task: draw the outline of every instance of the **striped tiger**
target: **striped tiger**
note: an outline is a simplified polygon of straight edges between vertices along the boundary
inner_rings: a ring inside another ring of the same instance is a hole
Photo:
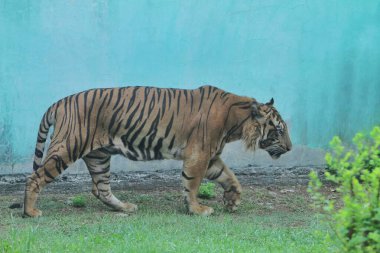
[[[227,167],[220,157],[225,144],[241,139],[249,150],[264,149],[275,159],[291,149],[292,145],[288,134],[287,126],[273,105],[274,101],[263,104],[252,98],[235,95],[213,86],[203,86],[193,90],[166,88],[142,87],[101,88],[84,91],[64,98],[51,105],[45,113],[39,127],[33,166],[34,172],[27,178],[24,202],[24,216],[36,217],[43,213],[34,207],[38,196],[45,185],[51,182],[78,159],[83,158],[92,178],[92,192],[100,201],[116,210],[134,213],[138,207],[132,203],[122,202],[112,194],[110,184],[110,157],[115,154],[120,154],[131,160],[138,161],[169,159],[183,160],[182,179],[186,206],[189,213],[207,215],[213,213],[213,208],[199,204],[197,197],[198,189],[203,178],[217,181],[224,189],[224,198],[226,206],[230,211],[235,211],[240,202],[241,186],[233,172]],[[50,145],[43,160],[44,148],[50,126],[54,126]]]

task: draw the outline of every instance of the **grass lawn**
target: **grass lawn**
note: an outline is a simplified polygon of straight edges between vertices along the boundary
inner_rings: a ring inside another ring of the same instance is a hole
[[[76,208],[67,203],[75,194],[70,195],[42,193],[39,204],[44,216],[36,219],[21,219],[21,209],[8,209],[11,203],[21,201],[22,196],[0,196],[0,252],[293,252],[330,252],[334,250],[334,242],[326,243],[324,239],[331,231],[320,222],[317,215],[309,208],[310,202],[304,187],[292,188],[289,192],[285,189],[270,189],[263,187],[244,187],[243,202],[239,211],[232,214],[224,211],[221,198],[222,192],[218,189],[216,198],[211,200],[202,200],[204,204],[214,207],[216,213],[210,217],[189,216],[185,213],[179,189],[168,188],[151,191],[120,191],[114,193],[122,200],[128,200],[139,205],[139,211],[135,214],[129,215],[111,211],[90,194],[81,194],[86,202],[85,208]]]

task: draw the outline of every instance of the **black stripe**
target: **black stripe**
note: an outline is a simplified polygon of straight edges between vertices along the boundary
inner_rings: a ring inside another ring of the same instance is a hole
[[[136,140],[138,136],[141,132],[145,125],[147,121],[147,119],[145,119],[145,120],[141,125],[135,132],[132,136],[129,141],[132,146],[135,140]]]
[[[165,131],[165,138],[168,136],[172,127],[174,118],[174,113],[173,113],[170,121],[169,122],[169,123]]]
[[[96,159],[95,161],[97,165],[97,166],[101,166],[108,165],[108,164],[110,160],[110,156],[105,157],[104,159],[100,158]]]
[[[40,133],[38,133],[37,142],[42,143],[44,143],[46,141],[46,137],[44,137],[40,136]]]
[[[42,158],[43,156],[43,152],[39,150],[36,148],[35,151],[35,156],[39,158]]]
[[[155,95],[154,93],[151,99],[151,101],[148,108],[148,117],[149,117],[154,108],[155,104]]]
[[[110,121],[108,128],[108,132],[110,133],[113,126],[116,120],[116,118],[118,114],[123,107],[123,105],[121,105],[113,114]]]
[[[129,136],[136,127],[139,121],[137,120],[135,120],[133,125],[130,128],[129,126],[127,127],[126,125],[126,130],[129,127],[128,131],[127,132],[127,133],[122,136],[121,137],[122,141],[125,146],[128,144],[128,140]],[[130,116],[131,121],[129,122],[132,122],[132,118]]]
[[[156,146],[154,148],[154,153],[155,157],[153,158],[158,159],[163,159],[163,157],[160,151],[160,150],[162,146],[163,138],[159,138],[159,140],[157,142]]]
[[[190,138],[191,138],[192,135],[195,129],[195,128],[194,126],[191,130],[191,131],[188,136],[187,139],[186,143],[188,143]]]
[[[164,95],[162,105],[162,111],[161,120],[165,114],[166,102],[166,90],[164,90]]]
[[[150,87],[145,87],[144,92],[145,99],[148,99],[151,89]]]
[[[122,93],[120,89],[117,89],[118,94],[117,99],[115,103],[113,108],[111,109],[115,110],[115,109],[118,105],[121,99],[121,94],[122,96],[121,92]]]
[[[224,92],[222,93],[221,93],[220,97],[223,98],[231,93],[227,92]]]
[[[181,92],[180,90],[179,92],[177,102],[177,116],[179,114],[180,106]]]
[[[167,93],[168,93],[168,105],[169,109],[171,105],[171,98],[172,100],[171,95],[171,93],[169,89]]]
[[[198,112],[200,110],[203,102],[204,96],[204,94],[205,92],[203,87],[200,88],[201,92],[201,100],[199,105]]]
[[[209,99],[211,91],[211,87],[209,85],[208,90],[208,94],[207,99]]]
[[[73,153],[73,161],[76,161],[77,159],[77,157],[78,153],[77,155],[78,145],[77,139],[75,136],[75,141],[72,153]],[[71,154],[69,158],[70,158],[71,161]],[[70,155],[70,152],[69,153]]]
[[[158,99],[157,99],[159,102],[161,95],[161,89],[160,88],[156,88],[157,93],[158,95]]]
[[[193,90],[192,92],[191,90],[190,95],[191,101],[190,99],[191,103],[190,101],[191,105],[191,113],[193,109]]]
[[[126,155],[128,159],[132,160],[133,161],[137,161],[137,158],[135,157],[129,153],[126,154]]]
[[[70,149],[71,147],[71,138],[67,138],[66,141],[66,149],[69,156],[69,160],[71,160],[72,157],[71,156],[72,154]]]
[[[83,108],[84,114],[84,124],[86,124],[86,121],[85,121],[87,114],[87,103],[88,95],[89,91],[85,91],[87,92],[84,92],[84,110]],[[79,95],[78,93],[77,98]],[[71,104],[71,101],[70,102]]]
[[[208,178],[208,179],[213,180],[214,180],[220,177],[223,172],[225,167],[223,167],[219,172],[218,174],[214,175],[213,176]]]
[[[33,170],[36,171],[39,167],[39,166],[34,160],[33,165]]]
[[[127,111],[129,111],[129,110],[132,106],[134,102],[136,97],[136,93],[138,89],[138,87],[135,87],[133,90],[132,95],[128,104]]]
[[[41,122],[39,129],[39,133],[41,133],[46,135],[47,134],[49,129],[44,126],[43,122]],[[46,119],[46,115],[45,113],[44,119]]]
[[[209,115],[210,112],[213,104],[214,103],[217,96],[217,95],[216,93],[210,105],[208,113],[206,119],[208,119]]]
[[[46,176],[52,179],[53,181],[54,179],[54,178],[46,169],[45,167],[44,172],[45,176]]]
[[[160,110],[159,111],[155,119],[152,123],[151,128],[149,130],[147,135],[149,135],[148,142],[147,150],[150,150],[153,142],[156,136],[158,123],[159,122]],[[148,156],[150,159],[150,154],[148,151]]]
[[[97,112],[96,118],[96,122],[95,129],[93,136],[95,136],[95,134],[98,128],[99,122],[99,118],[101,113],[107,97],[108,95],[107,93],[105,97],[106,98],[104,98],[102,103],[99,108]],[[93,138],[91,144],[91,150],[93,150],[94,142],[95,138]],[[117,132],[119,128],[118,128],[114,131]]]
[[[90,129],[91,123],[90,119],[94,104],[97,91],[96,89],[92,97],[92,101],[90,105],[88,114],[87,123],[87,127],[85,143],[82,148],[81,153],[80,151],[79,157],[83,157],[82,156],[85,150],[89,140]]]
[[[196,177],[190,177],[186,175],[184,171],[182,171],[182,176],[187,180],[191,180],[195,178]]]
[[[140,106],[141,102],[139,102],[139,103],[136,107],[131,113],[128,118],[125,126],[124,129],[127,129],[130,125],[132,122],[132,120],[137,111]]]
[[[168,148],[170,151],[173,147],[175,138],[175,136],[174,134],[171,140],[170,145],[169,144]]]
[[[199,122],[197,128],[198,131],[200,127],[200,125],[202,121],[203,114],[201,112],[201,118],[200,116]]]
[[[138,146],[138,148],[142,155],[142,159],[145,161],[147,157],[147,155],[145,153],[145,136],[140,142]],[[149,154],[149,151],[148,152]]]
[[[188,90],[183,90],[184,95],[186,100],[186,104],[188,102],[187,91]]]
[[[108,107],[113,97],[114,89],[111,89],[110,95],[107,105]]]
[[[176,95],[177,89],[170,88],[170,89],[173,93],[173,99],[177,98],[176,97]]]
[[[81,128],[82,130],[81,124],[80,111],[79,106],[80,108],[79,101],[79,94],[76,98],[76,107],[77,111],[76,112],[78,121],[79,129],[79,143],[76,144],[82,145],[82,133]],[[77,158],[77,151],[74,152],[76,153],[74,153]]]

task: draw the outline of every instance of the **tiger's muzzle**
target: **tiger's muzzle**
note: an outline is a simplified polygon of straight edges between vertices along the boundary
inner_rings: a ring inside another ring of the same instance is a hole
[[[281,155],[291,150],[291,145],[289,146],[283,146],[278,144],[272,145],[271,146],[270,140],[262,140],[264,141],[260,141],[259,146],[262,149],[266,150],[271,157],[272,159],[276,159],[280,158]]]

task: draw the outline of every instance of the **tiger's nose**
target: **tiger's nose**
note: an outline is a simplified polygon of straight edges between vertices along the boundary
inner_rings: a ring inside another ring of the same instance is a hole
[[[286,146],[286,150],[289,151],[292,149],[292,146]]]

